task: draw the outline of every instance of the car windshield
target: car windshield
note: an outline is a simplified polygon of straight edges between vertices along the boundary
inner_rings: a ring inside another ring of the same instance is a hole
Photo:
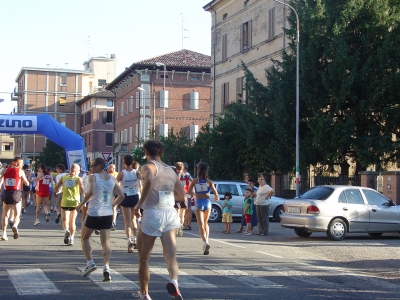
[[[322,200],[326,200],[332,193],[334,190],[333,188],[327,187],[315,187],[311,189],[306,191],[302,194],[298,198],[307,199]]]

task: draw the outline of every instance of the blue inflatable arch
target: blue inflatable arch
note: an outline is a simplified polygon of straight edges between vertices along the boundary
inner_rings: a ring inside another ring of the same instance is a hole
[[[0,114],[0,133],[19,134],[42,134],[61,147],[65,148],[67,159],[68,167],[73,163],[78,163],[85,172],[87,170],[85,150],[84,145],[84,141],[82,137],[58,122],[48,114],[32,115],[8,115]]]

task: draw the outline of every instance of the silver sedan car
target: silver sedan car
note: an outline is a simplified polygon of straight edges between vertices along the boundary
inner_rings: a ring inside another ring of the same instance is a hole
[[[344,239],[347,233],[367,233],[372,236],[379,236],[386,232],[400,232],[400,208],[391,200],[374,190],[369,188],[353,186],[346,186],[327,185],[323,186],[317,186],[303,193],[297,198],[285,201],[283,205],[281,219],[281,226],[287,228],[293,228],[296,234],[301,237],[308,237],[314,232],[325,232],[333,240],[339,241]]]

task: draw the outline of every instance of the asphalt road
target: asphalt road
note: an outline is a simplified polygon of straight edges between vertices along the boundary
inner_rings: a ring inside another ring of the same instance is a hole
[[[202,252],[202,242],[198,235],[197,224],[193,222],[192,231],[185,231],[183,236],[177,238],[180,271],[179,284],[184,299],[285,299],[400,299],[400,254],[398,250],[400,234],[387,234],[375,239],[365,234],[349,234],[344,241],[336,242],[329,240],[324,233],[313,234],[308,238],[298,238],[292,230],[283,228],[276,222],[271,223],[269,236],[243,236],[234,232],[240,224],[233,223],[231,234],[222,234],[223,223],[210,223],[210,254],[206,257]],[[55,213],[48,223],[42,214],[39,226],[33,226],[34,218],[33,208],[31,206],[24,215],[20,225],[20,239],[13,240],[11,229],[7,229],[9,240],[0,242],[0,300],[15,299],[134,299],[132,293],[138,291],[137,260],[137,253],[128,254],[121,215],[117,223],[117,231],[113,232],[111,240],[113,252],[110,266],[112,281],[108,283],[101,282],[101,249],[98,236],[92,236],[93,256],[100,270],[87,278],[80,276],[86,262],[80,247],[79,230],[73,246],[64,246],[61,226],[54,223]],[[163,258],[160,240],[157,239],[150,262],[151,273],[150,294],[153,300],[169,299],[165,286],[168,276]],[[80,214],[76,223],[80,224]]]

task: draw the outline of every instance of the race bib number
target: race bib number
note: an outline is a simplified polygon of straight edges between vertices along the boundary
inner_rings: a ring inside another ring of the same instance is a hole
[[[174,192],[172,191],[159,191],[159,203],[160,207],[173,207],[175,201],[174,200]]]
[[[206,183],[197,183],[196,186],[196,191],[199,192],[203,192],[208,191],[208,187]]]
[[[8,186],[12,186],[14,187],[16,185],[15,178],[6,178],[5,181],[5,185]]]
[[[106,203],[111,201],[111,193],[107,192],[109,191],[104,190],[102,194],[102,200],[105,204]]]
[[[179,181],[181,182],[183,188],[184,187],[186,186],[186,181],[184,180]]]
[[[65,187],[70,188],[72,188],[76,186],[76,181],[74,180],[66,180],[64,181]]]
[[[49,185],[50,183],[50,179],[43,179],[42,182],[43,185]]]
[[[138,189],[135,185],[134,187],[128,186],[124,186],[124,193],[128,196],[135,195],[138,193]]]

